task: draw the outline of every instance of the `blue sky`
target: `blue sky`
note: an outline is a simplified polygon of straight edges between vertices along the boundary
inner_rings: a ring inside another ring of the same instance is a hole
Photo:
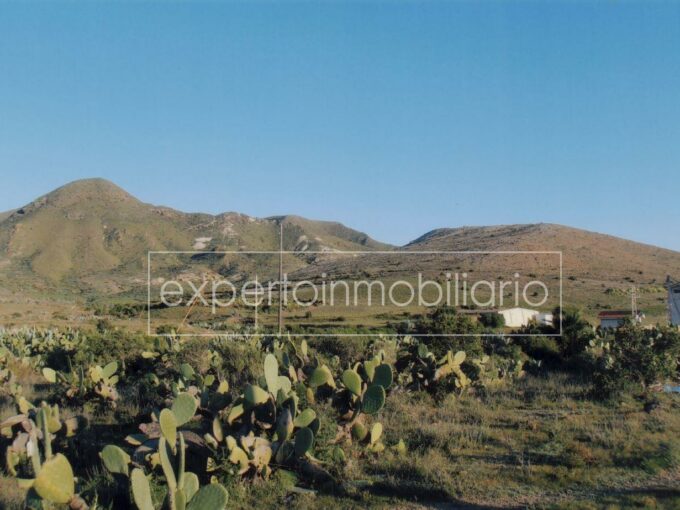
[[[384,2],[263,3],[78,3],[0,3],[0,210],[15,208],[73,179],[98,176],[110,179],[143,200],[189,211],[219,212],[233,210],[259,216],[293,213],[313,218],[338,220],[382,240],[402,244],[436,227],[554,221],[680,250],[680,2]]]

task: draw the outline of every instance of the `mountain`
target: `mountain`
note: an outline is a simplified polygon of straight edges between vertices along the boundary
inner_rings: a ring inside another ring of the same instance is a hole
[[[414,268],[438,277],[453,268],[494,279],[507,278],[519,266],[538,276],[557,280],[554,260],[549,268],[537,256],[515,263],[508,258],[481,254],[459,254],[455,267],[436,254],[423,254],[411,265],[405,263],[404,254],[417,252],[470,251],[561,251],[563,255],[563,287],[565,303],[583,307],[592,317],[598,310],[630,307],[630,287],[636,286],[640,296],[640,306],[653,317],[662,318],[665,313],[665,293],[663,283],[667,274],[680,276],[680,253],[611,236],[554,224],[509,225],[436,229],[399,248],[375,241],[367,235],[335,222],[317,221],[295,216],[256,218],[233,212],[218,214],[185,213],[166,207],[143,203],[111,182],[101,179],[87,179],[68,184],[18,209],[0,215],[0,294],[12,292],[21,297],[31,294],[50,297],[135,295],[138,299],[146,287],[147,251],[200,251],[205,253],[160,262],[153,267],[159,270],[166,266],[176,271],[197,271],[243,278],[257,270],[264,279],[277,270],[271,263],[268,269],[261,259],[212,253],[226,251],[275,251],[279,249],[279,228],[283,225],[283,248],[293,253],[285,256],[286,269],[292,279],[315,278],[323,272],[342,277],[378,276],[390,278],[406,277]],[[389,252],[362,255],[342,253],[348,251]]]
[[[295,216],[256,218],[232,212],[217,215],[184,213],[170,208],[143,203],[116,185],[104,179],[86,179],[67,184],[0,218],[0,270],[17,289],[75,288],[95,291],[118,292],[145,282],[144,275],[148,251],[204,250],[208,251],[279,250],[279,225],[283,224],[284,249],[303,253],[317,251],[331,253],[348,250],[388,249],[388,245],[375,241],[365,234],[333,222],[315,221]]]
[[[9,210],[11,211],[0,212],[0,223],[10,216],[16,211],[14,210]]]
[[[506,225],[486,227],[443,228],[431,231],[408,244],[406,250],[464,250],[561,251],[563,255],[564,278],[632,281],[641,284],[662,283],[667,274],[680,274],[680,253],[674,251],[593,232],[555,224],[530,224],[526,225]]]
[[[579,306],[592,320],[600,310],[616,308],[631,309],[631,287],[637,288],[639,306],[651,320],[662,320],[666,313],[666,293],[663,284],[667,275],[680,275],[680,253],[607,235],[555,224],[526,224],[452,228],[444,228],[433,230],[398,249],[396,253],[367,254],[352,260],[326,261],[321,260],[293,274],[298,278],[311,278],[321,273],[333,274],[338,279],[351,279],[366,275],[387,280],[411,279],[415,268],[429,278],[440,278],[447,272],[454,270],[467,273],[476,280],[510,280],[515,271],[537,278],[554,286],[556,291],[559,284],[559,255],[464,253],[473,252],[562,252],[562,281],[564,306]],[[445,256],[440,252],[464,252]]]

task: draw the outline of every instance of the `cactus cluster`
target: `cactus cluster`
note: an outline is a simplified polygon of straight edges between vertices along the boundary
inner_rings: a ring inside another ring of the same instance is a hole
[[[434,376],[435,381],[454,375],[455,379],[454,381],[456,388],[463,391],[470,385],[471,381],[461,368],[462,364],[466,359],[466,353],[463,351],[459,351],[454,354],[449,350],[444,357],[438,361]]]
[[[116,407],[119,396],[116,386],[119,380],[118,369],[118,362],[113,361],[104,366],[93,364],[86,368],[82,366],[73,367],[69,359],[69,372],[61,372],[49,367],[43,367],[42,372],[43,376],[49,383],[58,384],[62,387],[65,399],[71,401],[78,400],[82,402],[91,397],[98,399],[112,408]]]
[[[444,358],[438,361],[434,353],[429,350],[427,345],[423,342],[411,337],[407,337],[402,340],[396,364],[399,384],[405,387],[417,390],[433,390],[437,383],[445,379],[451,374],[462,373],[461,366],[465,359],[465,353],[453,355],[449,352]]]
[[[181,393],[185,392],[198,399],[200,408],[214,412],[225,407],[228,403],[228,397],[229,385],[226,380],[219,380],[214,374],[210,373],[202,375],[195,371],[192,366],[187,363],[182,363],[179,368],[179,374],[175,381],[172,382],[170,386],[171,393],[176,396]]]
[[[154,337],[152,349],[143,351],[141,355],[144,359],[150,360],[165,365],[170,364],[174,357],[182,351],[183,343],[180,337],[173,334],[169,334],[167,335]]]
[[[453,388],[461,393],[471,387],[488,387],[501,384],[524,375],[523,367],[524,363],[521,359],[507,358],[485,355],[475,358],[468,357],[465,351],[449,351],[438,360],[425,343],[410,337],[406,337],[400,341],[400,348],[396,365],[399,384],[404,387],[418,390],[422,389],[432,391],[444,384],[453,383]]]
[[[139,432],[126,436],[126,444],[105,446],[100,453],[101,462],[120,489],[139,509],[224,509],[228,492],[216,480],[267,479],[274,475],[304,477],[303,484],[322,480],[336,482],[329,472],[337,472],[348,459],[379,454],[387,450],[399,455],[406,453],[406,444],[383,429],[380,418],[390,391],[439,388],[459,393],[522,375],[522,362],[516,359],[501,359],[493,354],[476,357],[462,351],[450,351],[438,359],[425,343],[409,338],[379,341],[368,346],[368,357],[360,362],[343,363],[338,357],[323,357],[304,341],[294,341],[289,337],[252,337],[246,340],[263,351],[252,350],[253,356],[262,356],[262,364],[254,368],[260,373],[245,384],[231,389],[227,379],[235,385],[243,376],[226,378],[218,343],[226,340],[213,340],[197,371],[182,355],[183,341],[173,335],[143,341],[146,349],[141,355],[107,363],[81,362],[85,355],[72,356],[79,364],[62,371],[45,365],[47,360],[56,367],[51,349],[69,352],[83,340],[81,336],[25,332],[16,340],[0,332],[0,379],[4,384],[3,391],[12,395],[20,413],[0,424],[0,432],[5,439],[7,472],[22,480],[31,497],[46,509],[49,503],[78,505],[85,504],[76,494],[78,485],[67,457],[71,441],[61,439],[73,435],[82,421],[74,418],[61,419],[58,405],[33,405],[23,394],[12,373],[16,364],[26,364],[41,373],[60,397],[76,408],[90,402],[100,402],[111,408],[118,398],[118,386],[139,389],[146,409],[153,409],[149,423],[139,423]],[[52,440],[56,438],[55,449],[63,451],[52,453]]]
[[[261,384],[250,384],[235,400],[231,407],[214,418],[211,432],[205,435],[206,442],[214,449],[215,457],[210,462],[212,470],[221,465],[216,458],[227,459],[222,466],[225,470],[243,476],[256,476],[269,477],[272,470],[270,465],[272,461],[279,465],[293,465],[301,461],[306,462],[314,460],[311,453],[320,422],[311,408],[301,409],[297,390],[306,391],[288,357],[281,356],[288,365],[287,375],[280,375],[281,366],[275,354],[269,353],[265,357]]]
[[[27,491],[25,507],[30,508],[44,508],[51,504],[69,504],[71,508],[83,510],[89,507],[75,492],[75,479],[71,465],[65,456],[60,453],[53,454],[52,441],[56,434],[72,436],[77,428],[78,420],[60,420],[58,405],[50,406],[43,401],[39,407],[31,406],[26,412],[12,417],[0,423],[0,428],[3,436],[13,438],[12,444],[6,450],[6,468],[9,473],[18,477],[21,472],[20,485]]]
[[[28,467],[28,463],[35,450],[30,448],[36,444],[31,442],[33,432],[38,437],[43,437],[43,424],[47,429],[50,437],[73,437],[82,424],[84,420],[78,417],[73,417],[65,419],[61,419],[59,408],[56,404],[51,406],[43,402],[37,407],[23,398],[18,405],[20,413],[5,420],[0,424],[0,434],[4,437],[12,440],[5,453],[6,469],[12,476],[17,476]],[[51,441],[45,443],[46,448],[51,445]]]
[[[112,445],[106,446],[100,454],[103,464],[111,474],[128,477],[134,502],[139,510],[154,510],[156,506],[152,498],[149,478],[144,472],[141,462],[148,459],[152,468],[160,465],[166,488],[166,496],[160,507],[172,510],[223,510],[227,504],[228,494],[225,488],[216,482],[200,488],[198,475],[185,469],[187,444],[185,436],[192,434],[179,429],[193,419],[199,404],[190,393],[178,393],[170,408],[165,408],[157,414],[155,433],[151,431],[144,437],[128,437],[128,442],[138,447],[132,459],[122,448]]]
[[[383,362],[379,355],[362,363],[358,363],[344,371],[341,376],[342,385],[345,389],[341,396],[344,400],[347,410],[353,414],[352,419],[361,412],[370,415],[376,414],[384,407],[387,389],[393,384],[393,374],[391,366]]]

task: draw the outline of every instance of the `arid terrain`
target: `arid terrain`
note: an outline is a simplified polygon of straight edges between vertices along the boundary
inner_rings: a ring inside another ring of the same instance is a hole
[[[214,215],[181,212],[168,207],[144,204],[114,184],[101,178],[72,182],[16,210],[0,214],[0,320],[4,323],[42,324],[93,323],[92,307],[116,304],[136,306],[146,303],[148,251],[207,251],[205,258],[192,257],[183,269],[156,256],[154,270],[161,274],[164,269],[206,275],[234,277],[277,272],[277,258],[256,261],[242,256],[218,253],[226,251],[277,251],[283,245],[285,270],[291,279],[317,278],[322,272],[340,278],[376,277],[386,279],[411,278],[416,268],[434,279],[453,269],[489,279],[510,278],[518,269],[551,282],[557,290],[559,274],[558,257],[468,255],[459,253],[445,258],[421,252],[489,252],[534,251],[561,252],[563,305],[580,309],[593,322],[600,310],[631,309],[631,289],[635,286],[639,308],[644,312],[647,325],[665,321],[666,313],[664,282],[667,275],[680,275],[680,253],[606,235],[553,224],[539,224],[435,229],[402,247],[387,245],[338,223],[311,220],[295,216],[256,218],[233,212]],[[383,310],[381,321],[356,310],[342,310],[348,323],[377,326],[396,319],[401,311]],[[319,321],[326,322],[338,311],[321,309],[314,314]],[[424,307],[408,307],[407,314],[424,313]],[[300,314],[291,310],[289,320]],[[200,309],[194,318],[200,323]]]

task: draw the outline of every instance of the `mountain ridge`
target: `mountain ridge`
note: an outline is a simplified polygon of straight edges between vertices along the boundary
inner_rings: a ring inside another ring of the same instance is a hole
[[[106,179],[87,179],[66,184],[20,208],[0,214],[0,277],[5,291],[24,292],[34,291],[49,296],[59,291],[65,295],[112,296],[145,287],[147,251],[277,251],[279,247],[279,227],[284,226],[284,250],[295,252],[291,273],[303,276],[325,269],[339,274],[384,274],[386,269],[397,266],[389,251],[560,251],[564,254],[565,294],[574,301],[594,308],[626,303],[624,299],[614,300],[633,285],[652,293],[657,313],[662,313],[662,283],[667,274],[680,275],[680,252],[563,225],[548,223],[458,227],[434,229],[399,247],[376,241],[366,234],[334,221],[318,221],[295,215],[282,215],[258,218],[235,212],[214,214],[182,212],[169,207],[144,203]],[[387,251],[386,256],[350,257],[345,251]],[[227,260],[217,257],[206,267],[216,274],[223,270]],[[499,266],[491,269],[501,276],[506,268]]]
[[[97,178],[74,181],[58,188],[13,211],[8,211],[0,223],[0,269],[28,283],[32,282],[44,286],[70,280],[78,287],[88,286],[82,280],[99,275],[109,279],[109,273],[116,273],[114,279],[131,281],[144,267],[148,251],[167,251],[200,250],[210,251],[279,250],[279,222],[284,225],[284,245],[287,250],[333,252],[363,249],[370,250],[392,248],[386,244],[374,240],[364,233],[335,222],[317,221],[291,215],[265,218],[257,218],[234,212],[228,212],[215,215],[204,213],[186,213],[168,207],[144,203],[108,180]]]

